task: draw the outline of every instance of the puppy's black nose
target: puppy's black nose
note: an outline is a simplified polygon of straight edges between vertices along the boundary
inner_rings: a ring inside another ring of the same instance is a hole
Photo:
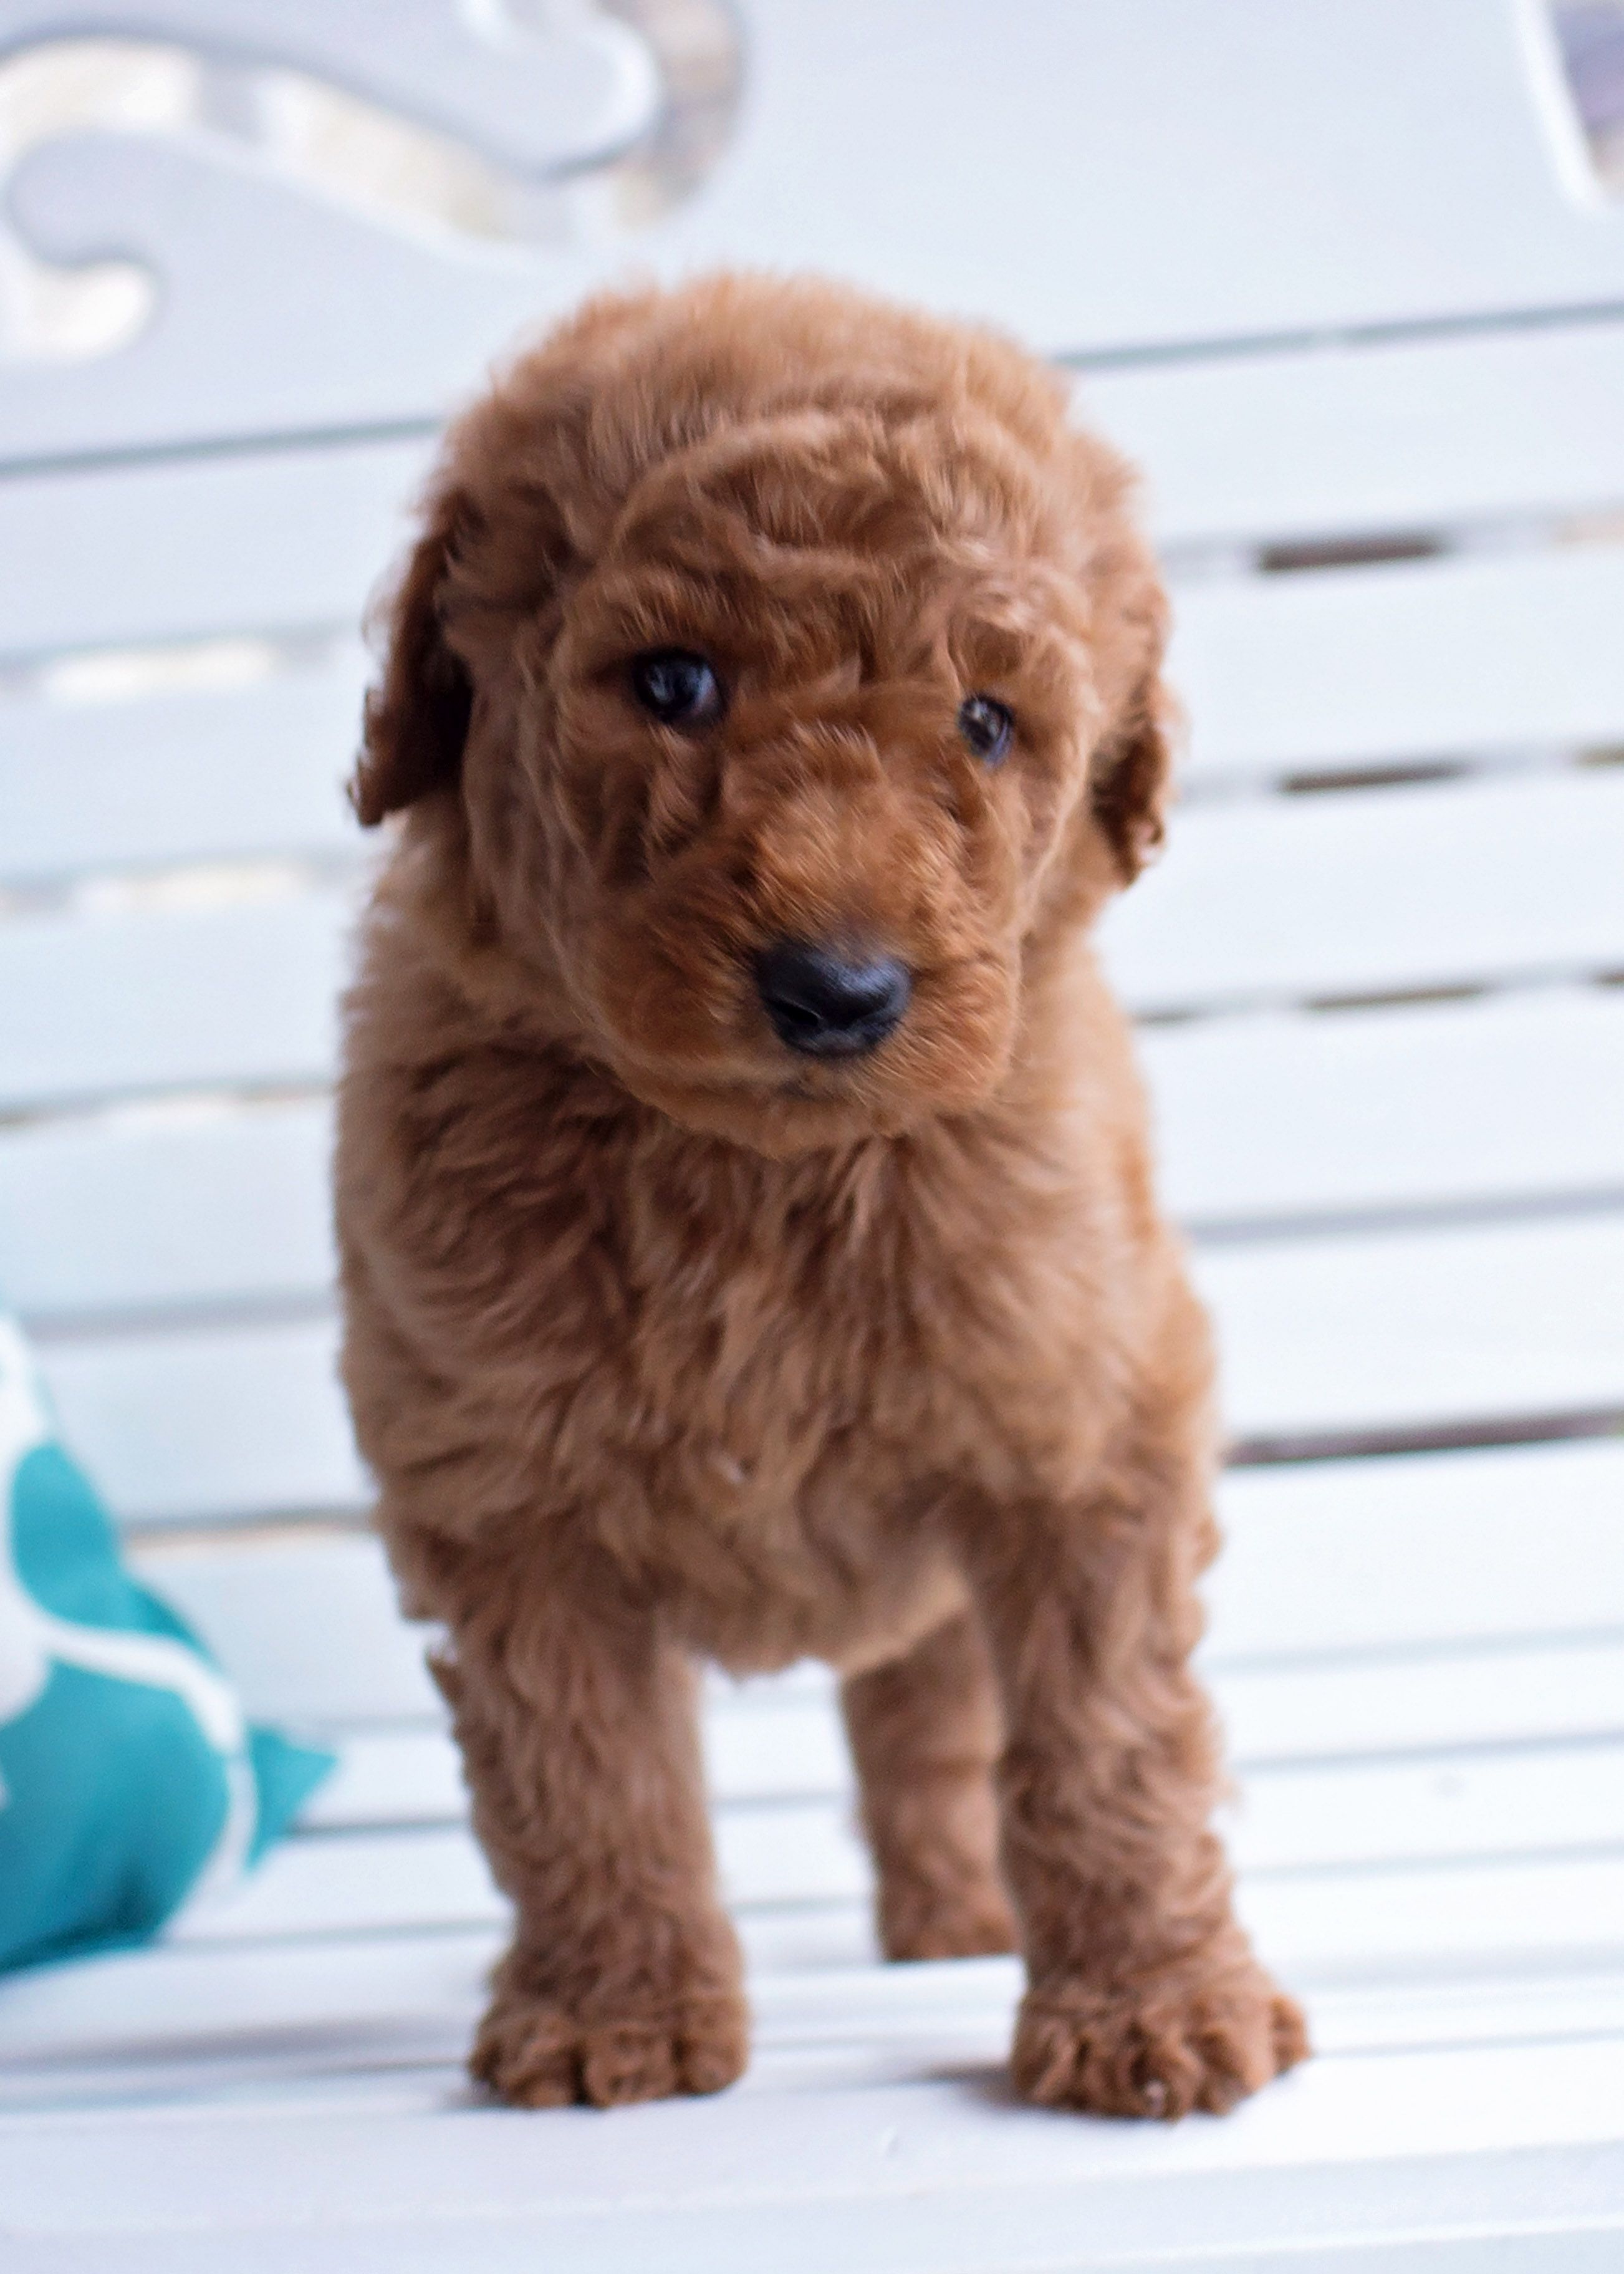
[[[790,1048],[823,1058],[857,1055],[875,1048],[899,1021],[911,995],[911,975],[905,966],[891,957],[852,961],[807,943],[786,939],[760,953],[755,966],[759,993],[776,1032]]]

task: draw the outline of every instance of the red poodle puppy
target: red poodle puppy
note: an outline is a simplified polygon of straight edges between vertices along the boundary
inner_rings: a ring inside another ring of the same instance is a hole
[[[614,2103],[726,2085],[748,2054],[739,1947],[718,1901],[695,1723],[695,1660],[747,1672],[816,1655],[838,1668],[891,1957],[1021,1949],[1029,1975],[1012,2055],[1019,2088],[1035,2101],[1126,2114],[1224,2108],[1304,2053],[1302,2020],[1250,1954],[1209,1819],[1218,1774],[1211,1715],[1187,1662],[1200,1624],[1193,1583],[1214,1548],[1209,1337],[1152,1193],[1144,1106],[1125,1030],[1086,945],[1091,919],[1158,840],[1165,780],[1162,597],[1112,453],[1071,426],[1056,377],[1012,344],[816,283],[722,276],[679,291],[600,298],[516,365],[451,433],[403,585],[353,792],[364,823],[403,814],[377,891],[349,1014],[338,1169],[350,1398],[407,1603],[449,1630],[439,1678],[454,1711],[479,1836],[517,1916],[472,2067],[511,2101]]]

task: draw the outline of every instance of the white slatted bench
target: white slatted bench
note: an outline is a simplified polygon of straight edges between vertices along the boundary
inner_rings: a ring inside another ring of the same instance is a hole
[[[254,1879],[155,1949],[0,1983],[0,2260],[9,2274],[392,2274],[545,2267],[912,2274],[1184,2265],[1290,2274],[1601,2274],[1624,2254],[1624,212],[1594,195],[1542,7],[1504,0],[748,0],[743,58],[711,0],[571,9],[496,50],[444,0],[9,2],[0,38],[37,72],[68,34],[124,41],[123,113],[88,64],[12,184],[29,253],[0,261],[15,307],[81,328],[154,311],[124,346],[0,365],[0,1280],[37,1337],[68,1432],[113,1499],[140,1564],[203,1624],[255,1707],[328,1736],[342,1766]],[[477,2105],[459,2067],[501,1927],[417,1638],[396,1618],[336,1389],[325,1172],[335,1000],[363,855],[340,798],[365,667],[355,629],[446,410],[505,339],[635,257],[668,274],[719,260],[810,265],[1004,322],[1078,365],[1082,407],[1141,462],[1177,606],[1175,667],[1193,729],[1169,856],[1109,918],[1109,955],[1141,1027],[1169,1189],[1220,1326],[1235,1447],[1206,1655],[1238,1773],[1229,1830],[1256,1937],[1312,2008],[1320,2058],[1228,2120],[1136,2128],[1019,2110],[1002,2085],[1013,1963],[875,1964],[846,1762],[822,1674],[715,1690],[707,1723],[722,1864],[750,1956],[759,2046],[748,2082],[718,2101],[530,2117]],[[380,210],[425,180],[464,227]],[[332,147],[385,154],[358,191]],[[0,127],[17,112],[17,61],[0,64]]]

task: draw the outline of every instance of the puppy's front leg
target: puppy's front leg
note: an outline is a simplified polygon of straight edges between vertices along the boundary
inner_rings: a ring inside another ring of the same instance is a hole
[[[474,2074],[510,2101],[538,2107],[584,2100],[601,2105],[722,2089],[741,2074],[748,2047],[737,1940],[718,1904],[697,1743],[694,1670],[644,1608],[627,1599],[605,1558],[492,1570],[462,1594],[470,1615],[453,1624],[451,1649],[434,1670],[451,1706],[473,1802],[473,1822],[497,1880],[516,1906],[515,1941],[493,1977],[493,1995],[470,2061]]]
[[[1232,1912],[1230,1871],[1208,1821],[1218,1790],[1217,1750],[1207,1698],[1186,1663],[1200,1628],[1193,1583],[1210,1536],[1202,1468],[1160,1448],[1141,1447],[1116,1463],[1098,1492],[1068,1506],[1039,1502],[970,1527],[966,1548],[1003,1690],[1007,1741],[998,1773],[1004,1869],[1019,1917],[1029,1978],[1011,2055],[1016,2086],[1036,2102],[1116,2114],[1178,2116],[1196,2108],[1222,2112],[1306,2053],[1302,2014],[1259,1966]]]

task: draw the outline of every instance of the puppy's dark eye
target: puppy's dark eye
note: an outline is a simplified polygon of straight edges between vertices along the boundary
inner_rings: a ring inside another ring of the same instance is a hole
[[[649,651],[635,658],[630,666],[629,683],[635,700],[663,725],[685,727],[703,725],[719,716],[723,707],[723,689],[710,664],[697,653],[673,648]]]
[[[958,715],[958,728],[966,744],[988,767],[997,766],[1006,756],[1012,738],[1014,723],[1011,712],[1001,703],[985,695],[971,695],[961,704]]]

